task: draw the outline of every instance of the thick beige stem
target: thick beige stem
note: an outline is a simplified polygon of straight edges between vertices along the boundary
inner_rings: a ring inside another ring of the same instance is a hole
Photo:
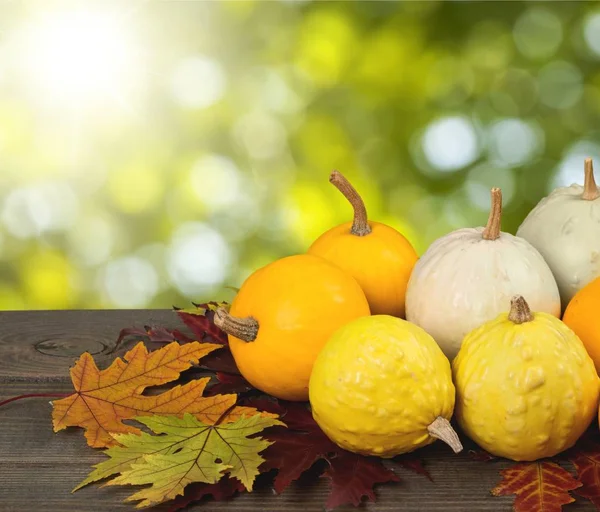
[[[584,162],[584,172],[585,176],[584,181],[584,189],[582,197],[585,200],[596,200],[599,196],[598,188],[595,181],[593,167],[593,163],[591,158],[587,158]]]
[[[255,340],[258,334],[259,324],[253,317],[241,318],[231,316],[227,310],[223,308],[219,308],[215,311],[214,324],[228,334],[247,342],[251,342]]]
[[[427,428],[429,435],[444,442],[451,447],[455,454],[462,451],[463,447],[455,431],[448,420],[440,416],[438,416]]]
[[[527,322],[532,321],[534,317],[531,312],[529,306],[525,300],[522,296],[516,296],[511,299],[511,308],[508,317],[509,320],[516,324],[519,324]]]
[[[371,228],[368,223],[367,211],[364,203],[361,197],[356,190],[346,178],[338,171],[333,171],[330,176],[329,180],[346,198],[351,204],[354,210],[354,218],[351,233],[358,236],[364,236],[371,233]]]
[[[491,189],[491,208],[487,224],[482,234],[482,237],[487,240],[495,240],[500,237],[502,210],[502,194],[500,189],[496,187]]]

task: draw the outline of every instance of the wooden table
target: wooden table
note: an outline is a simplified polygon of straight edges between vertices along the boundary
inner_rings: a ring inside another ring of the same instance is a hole
[[[71,428],[54,435],[51,423],[51,407],[47,398],[34,398],[10,403],[0,409],[0,512],[54,511],[59,512],[88,511],[92,512],[134,511],[133,505],[121,503],[130,492],[131,488],[89,486],[72,495],[70,491],[88,474],[91,465],[103,459],[102,455],[87,446],[81,429]],[[45,312],[0,312],[0,400],[27,393],[66,393],[72,390],[68,369],[78,356],[85,350],[91,352],[102,369],[115,357],[107,354],[122,327],[149,325],[181,326],[171,311],[140,311],[67,311]],[[499,481],[499,470],[510,465],[506,462],[485,463],[473,461],[466,453],[456,456],[441,442],[420,451],[426,466],[434,479],[433,483],[421,476],[401,468],[397,471],[403,482],[383,485],[377,489],[378,501],[361,507],[373,511],[511,511],[512,497],[493,498],[489,492]],[[242,511],[305,512],[323,510],[329,485],[323,478],[307,484],[295,483],[279,497],[266,487],[237,497],[232,501],[216,503],[210,500],[189,510],[220,511]],[[582,501],[565,507],[565,511],[596,510],[589,502]],[[357,510],[352,507],[340,507],[339,512]],[[166,510],[160,507],[152,510]]]

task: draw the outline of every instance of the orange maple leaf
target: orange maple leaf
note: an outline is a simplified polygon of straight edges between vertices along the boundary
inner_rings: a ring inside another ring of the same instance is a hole
[[[491,491],[494,496],[509,495],[516,494],[516,498],[513,507],[515,512],[561,512],[562,506],[576,501],[568,492],[575,489],[582,485],[567,471],[555,463],[547,462],[534,462],[532,463],[519,463],[500,472],[503,478],[499,485]]]
[[[124,360],[116,358],[108,369],[100,371],[89,353],[82,354],[70,372],[76,393],[66,398],[54,401],[52,414],[54,431],[57,432],[69,426],[78,426],[84,428],[88,444],[93,447],[106,447],[118,444],[111,434],[118,433],[141,433],[138,428],[123,423],[122,420],[153,414],[176,415],[182,417],[184,413],[192,414],[205,423],[215,424],[228,409],[227,422],[237,420],[242,414],[257,413],[255,408],[235,407],[237,396],[232,394],[203,397],[203,392],[210,378],[194,380],[182,386],[178,385],[158,395],[146,396],[142,394],[147,387],[165,384],[179,378],[180,373],[222,345],[194,342],[182,345],[175,342],[150,353],[141,341],[124,356]]]

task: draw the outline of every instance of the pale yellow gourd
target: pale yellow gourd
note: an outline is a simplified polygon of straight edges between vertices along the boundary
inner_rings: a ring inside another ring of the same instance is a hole
[[[576,334],[554,316],[540,312],[531,313],[528,304],[522,296],[512,298],[510,312],[501,314],[495,319],[484,324],[467,335],[457,356],[452,363],[454,379],[457,391],[456,416],[464,432],[484,449],[495,455],[519,461],[530,461],[553,456],[572,446],[588,427],[597,413],[600,382],[593,363]]]
[[[315,362],[309,384],[309,395],[314,419],[330,439],[340,446],[350,451],[367,455],[390,457],[430,444],[437,438],[449,444],[456,453],[463,448],[449,422],[454,408],[455,394],[449,362],[431,336],[418,326],[389,315],[376,315],[353,320],[335,332],[321,351]]]

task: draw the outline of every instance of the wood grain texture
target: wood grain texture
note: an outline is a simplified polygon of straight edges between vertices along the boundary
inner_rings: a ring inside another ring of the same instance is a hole
[[[33,398],[8,404],[0,409],[0,512],[25,512],[41,510],[52,512],[106,512],[135,510],[131,504],[123,504],[122,500],[131,492],[131,488],[90,486],[71,495],[71,489],[87,475],[91,465],[103,459],[102,455],[87,446],[81,429],[68,429],[57,434],[53,433],[50,419],[51,407],[46,398]],[[0,400],[26,393],[66,393],[72,391],[68,370],[82,350],[97,350],[95,357],[100,367],[106,367],[116,354],[107,354],[123,327],[150,325],[180,326],[171,311],[59,311],[55,312],[0,312]],[[476,463],[465,453],[456,456],[441,442],[419,451],[435,482],[394,465],[402,482],[377,487],[378,503],[362,505],[361,509],[372,511],[425,511],[430,512],[453,511],[511,511],[511,497],[494,498],[488,493],[500,479],[498,471],[508,466],[508,462]],[[280,496],[275,496],[268,486],[240,496],[231,501],[217,503],[210,501],[189,508],[194,511],[227,512],[266,511],[271,512],[310,512],[323,510],[329,486],[325,478],[307,482],[296,482]],[[588,502],[582,501],[565,507],[565,511],[591,511],[596,509]],[[339,512],[357,510],[352,507],[340,507]],[[165,507],[156,507],[155,512],[165,512]],[[119,354],[134,344],[134,339]]]

